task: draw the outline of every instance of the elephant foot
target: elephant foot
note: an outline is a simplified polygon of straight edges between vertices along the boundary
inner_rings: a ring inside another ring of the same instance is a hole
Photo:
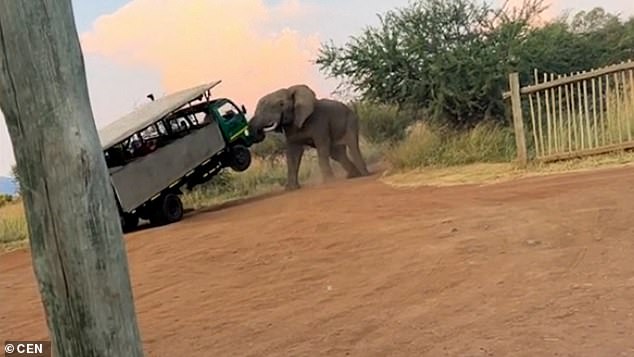
[[[287,184],[285,187],[285,191],[294,191],[299,189],[302,187],[299,184],[295,183],[293,184]]]
[[[324,185],[325,184],[329,184],[334,182],[335,180],[334,174],[333,176],[328,176],[324,177],[322,181]]]
[[[360,177],[365,177],[370,176],[373,174],[371,173],[366,169],[367,170],[365,170],[362,172],[360,172]]]
[[[371,175],[367,170],[365,171],[359,171],[359,170],[355,168],[355,170],[348,173],[346,178],[349,179],[359,178],[364,177],[371,176]]]

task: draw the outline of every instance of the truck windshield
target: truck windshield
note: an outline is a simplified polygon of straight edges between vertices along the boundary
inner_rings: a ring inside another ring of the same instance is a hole
[[[239,109],[233,104],[227,101],[218,107],[218,111],[221,116],[226,119],[230,119],[239,113]]]

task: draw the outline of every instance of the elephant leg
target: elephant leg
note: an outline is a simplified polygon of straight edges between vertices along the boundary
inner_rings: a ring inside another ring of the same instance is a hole
[[[315,144],[317,152],[320,169],[324,183],[334,180],[334,174],[332,168],[330,164],[330,159],[331,153],[330,151],[331,147],[329,138],[319,138],[321,139],[315,140]]]
[[[347,155],[346,149],[346,145],[336,145],[331,148],[331,154],[334,159],[341,164],[347,173],[347,178],[353,178],[361,176],[361,174],[354,164],[350,160]]]
[[[366,165],[360,150],[359,143],[358,131],[354,132],[355,131],[349,131],[347,135],[348,136],[346,141],[351,157],[352,161],[362,176],[368,176],[369,172]]]
[[[287,179],[286,190],[295,190],[300,188],[299,184],[298,179],[299,168],[304,151],[304,146],[296,144],[288,144],[286,153],[287,159]]]

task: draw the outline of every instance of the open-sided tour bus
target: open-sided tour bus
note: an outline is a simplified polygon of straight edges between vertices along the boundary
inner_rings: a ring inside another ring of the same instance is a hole
[[[152,224],[161,225],[179,221],[183,215],[183,206],[179,196],[183,185],[190,189],[209,180],[224,168],[229,167],[238,172],[246,170],[250,166],[251,156],[249,149],[252,143],[247,130],[246,110],[243,105],[240,109],[228,98],[212,98],[210,91],[222,81],[216,81],[184,90],[150,101],[128,114],[99,130],[99,134],[117,203],[124,231],[133,230],[138,224],[140,218],[149,220]]]

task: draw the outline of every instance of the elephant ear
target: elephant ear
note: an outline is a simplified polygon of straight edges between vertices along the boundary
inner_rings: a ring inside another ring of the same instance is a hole
[[[316,100],[316,93],[306,85],[294,85],[296,86],[289,87],[288,90],[293,100],[294,112],[294,122],[297,127],[302,128],[307,118],[313,113]]]

